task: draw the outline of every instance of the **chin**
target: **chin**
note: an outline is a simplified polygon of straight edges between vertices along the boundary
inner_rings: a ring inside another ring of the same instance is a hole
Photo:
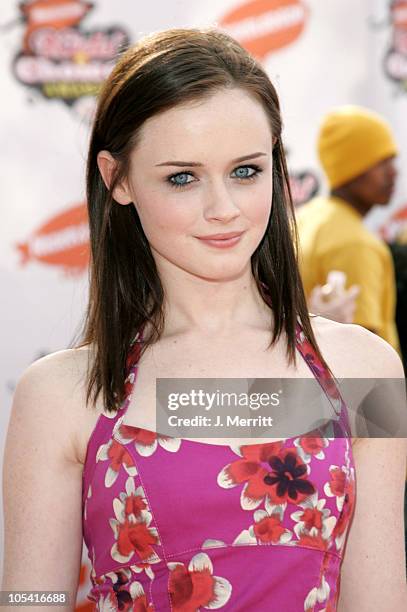
[[[390,203],[393,193],[382,198],[377,201],[377,204],[381,206],[386,206]]]
[[[193,271],[192,274],[211,282],[225,282],[235,280],[242,277],[246,272],[249,264],[244,265],[240,266],[234,265],[228,266],[226,265],[218,266],[215,268],[211,268],[208,266],[200,270],[198,269]]]

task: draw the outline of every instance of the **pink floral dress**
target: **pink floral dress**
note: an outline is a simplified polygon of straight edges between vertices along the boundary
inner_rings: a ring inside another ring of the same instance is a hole
[[[355,476],[346,407],[333,380],[317,358],[297,323],[297,348],[328,396],[339,408],[335,436],[326,438],[318,431],[279,442],[231,446],[167,437],[145,429],[124,425],[123,421],[137,374],[137,364],[141,338],[136,338],[128,359],[127,398],[118,412],[111,417],[101,414],[89,441],[83,476],[83,534],[92,568],[92,587],[87,597],[96,603],[96,609],[105,611],[130,610],[137,612],[191,612],[216,609],[231,612],[272,611],[281,612],[331,612],[337,609],[342,558],[355,503]]]

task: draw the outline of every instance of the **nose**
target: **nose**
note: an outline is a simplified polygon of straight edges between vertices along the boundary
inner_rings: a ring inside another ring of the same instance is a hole
[[[226,223],[241,215],[241,213],[232,196],[232,194],[222,180],[217,181],[212,181],[205,194],[205,199],[204,216],[206,220],[218,220]]]

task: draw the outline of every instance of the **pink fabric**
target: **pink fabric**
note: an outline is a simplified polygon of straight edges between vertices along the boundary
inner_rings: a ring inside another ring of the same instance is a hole
[[[327,438],[319,431],[280,442],[245,445],[239,448],[165,437],[144,429],[124,425],[123,421],[137,375],[137,358],[141,337],[137,338],[128,360],[127,398],[113,419],[101,414],[89,441],[83,479],[83,533],[92,567],[92,588],[88,596],[99,610],[167,611],[182,612],[210,609],[238,612],[274,610],[278,612],[333,611],[337,609],[341,562],[355,501],[355,476],[346,407],[333,380],[317,358],[297,324],[297,348],[333,404],[339,407],[335,437]]]

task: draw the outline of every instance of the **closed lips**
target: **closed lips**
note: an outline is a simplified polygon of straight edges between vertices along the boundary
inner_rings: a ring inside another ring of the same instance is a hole
[[[241,232],[234,232],[227,234],[218,234],[207,236],[198,236],[198,238],[206,240],[226,240],[239,236],[243,233],[243,231]]]

